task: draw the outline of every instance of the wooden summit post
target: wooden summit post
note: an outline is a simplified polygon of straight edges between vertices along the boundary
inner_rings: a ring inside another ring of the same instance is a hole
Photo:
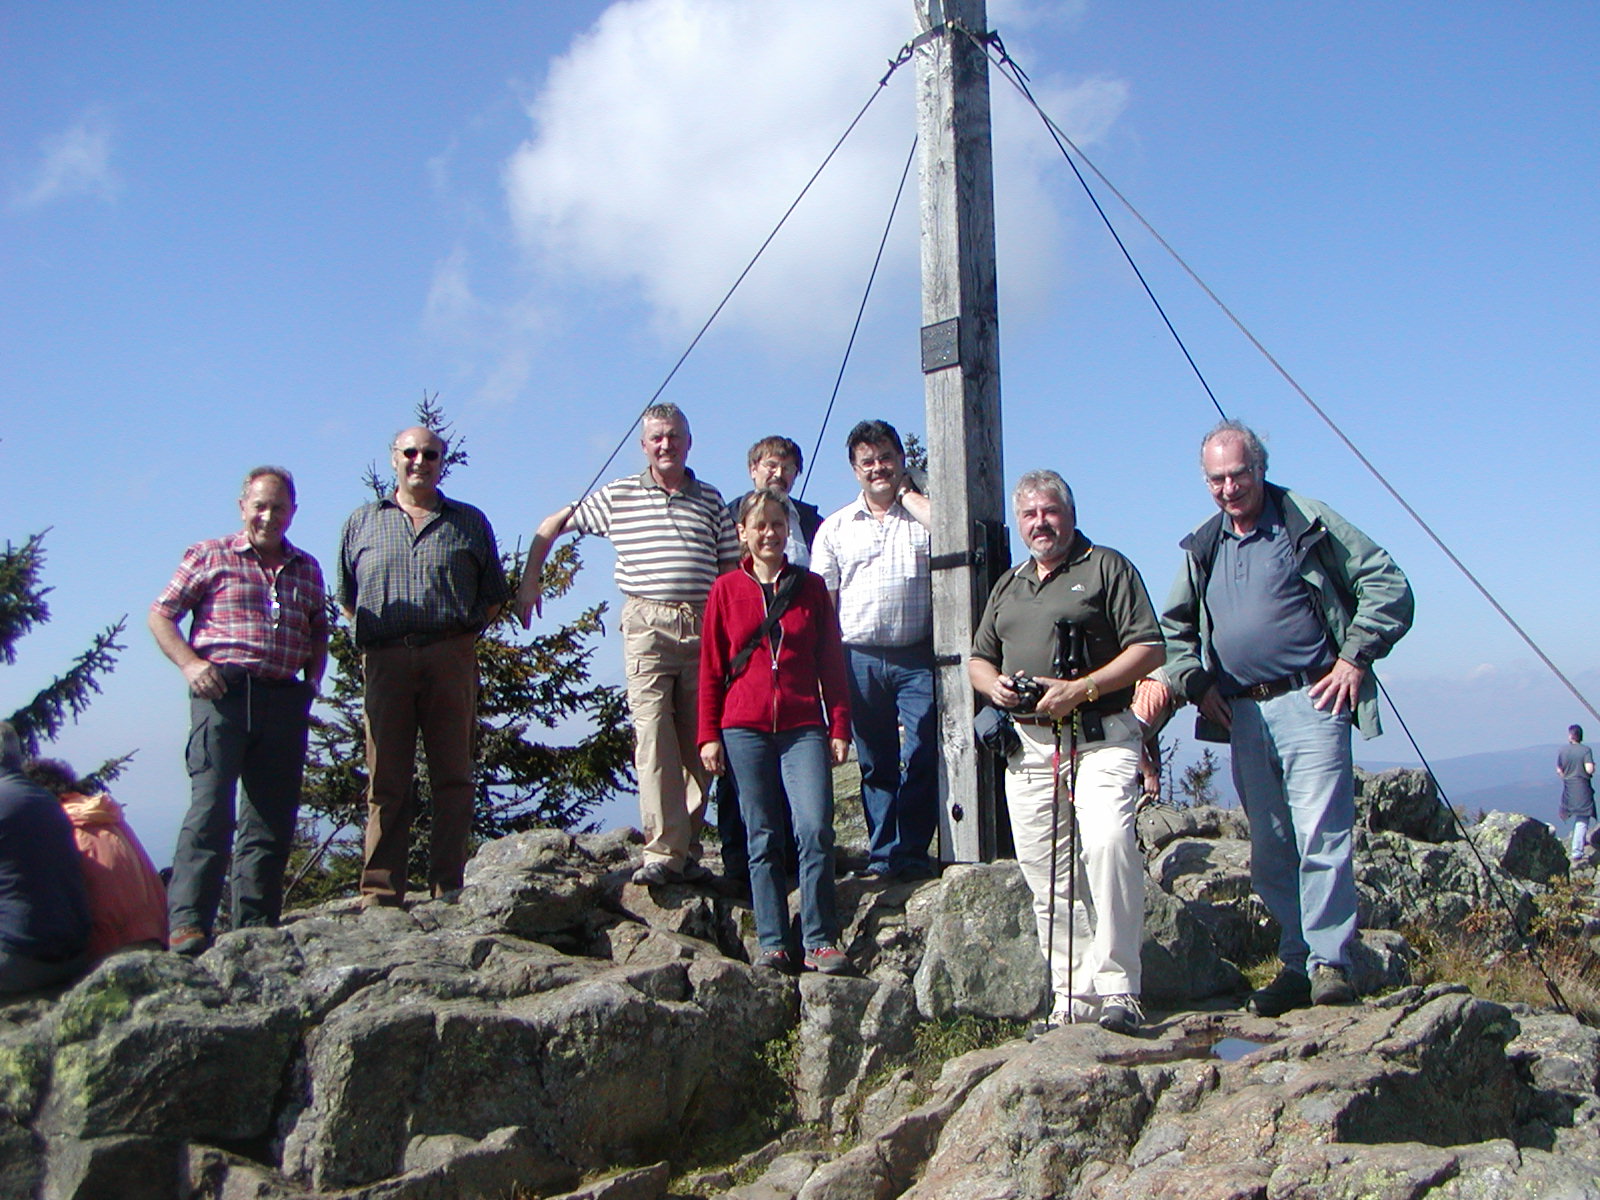
[[[1008,561],[1000,436],[1000,384],[988,66],[983,47],[965,33],[987,34],[985,0],[914,0],[921,34],[915,54],[919,118],[922,294],[922,348],[932,508],[931,553],[940,755],[940,848],[944,861],[988,861],[995,857],[999,771],[992,759],[976,750],[972,729],[976,701],[965,669],[974,631],[993,582]]]

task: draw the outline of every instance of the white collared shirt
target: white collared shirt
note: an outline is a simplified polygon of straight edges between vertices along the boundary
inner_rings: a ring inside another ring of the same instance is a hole
[[[929,531],[897,500],[880,521],[869,509],[860,495],[855,501],[825,518],[815,542],[811,567],[837,595],[843,641],[848,645],[900,647],[926,643],[932,638],[932,611]]]

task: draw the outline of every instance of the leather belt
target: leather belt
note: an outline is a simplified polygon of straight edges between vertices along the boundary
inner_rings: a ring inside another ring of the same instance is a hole
[[[1225,699],[1246,699],[1258,701],[1265,701],[1309,686],[1328,673],[1323,671],[1318,673],[1300,672],[1275,680],[1253,684],[1236,691],[1224,694]]]
[[[360,648],[364,650],[379,650],[400,647],[416,649],[426,647],[453,638],[465,635],[472,631],[462,628],[457,628],[444,631],[428,633],[414,633],[370,642]]]

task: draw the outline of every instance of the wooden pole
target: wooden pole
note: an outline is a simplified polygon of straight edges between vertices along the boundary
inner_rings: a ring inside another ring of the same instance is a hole
[[[932,507],[933,603],[940,747],[941,855],[945,861],[986,861],[995,857],[999,773],[992,759],[976,750],[971,727],[976,703],[965,669],[974,631],[992,583],[1008,560],[1000,436],[1000,383],[988,70],[983,47],[966,34],[987,34],[985,0],[914,0],[922,35],[915,53],[919,115],[922,293],[922,348]]]

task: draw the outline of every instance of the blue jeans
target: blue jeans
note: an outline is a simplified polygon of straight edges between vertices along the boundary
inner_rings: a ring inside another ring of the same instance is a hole
[[[853,736],[861,771],[862,801],[868,828],[870,868],[895,873],[907,870],[921,874],[929,870],[928,848],[937,825],[937,775],[933,653],[930,645],[890,648],[847,645]]]
[[[1305,972],[1309,966],[1347,966],[1347,947],[1357,928],[1357,897],[1352,864],[1352,830],[1355,813],[1349,711],[1338,715],[1316,709],[1305,688],[1264,701],[1232,699],[1231,759],[1234,782],[1250,822],[1252,884],[1281,928],[1279,956],[1285,967]]]
[[[787,887],[783,862],[785,809],[791,822],[798,851],[801,929],[804,949],[833,945],[836,935],[833,848],[833,802],[827,738],[821,726],[773,733],[733,728],[722,730],[729,765],[739,780],[739,802],[747,829],[751,888],[759,942],[764,951],[787,949],[788,926]]]

